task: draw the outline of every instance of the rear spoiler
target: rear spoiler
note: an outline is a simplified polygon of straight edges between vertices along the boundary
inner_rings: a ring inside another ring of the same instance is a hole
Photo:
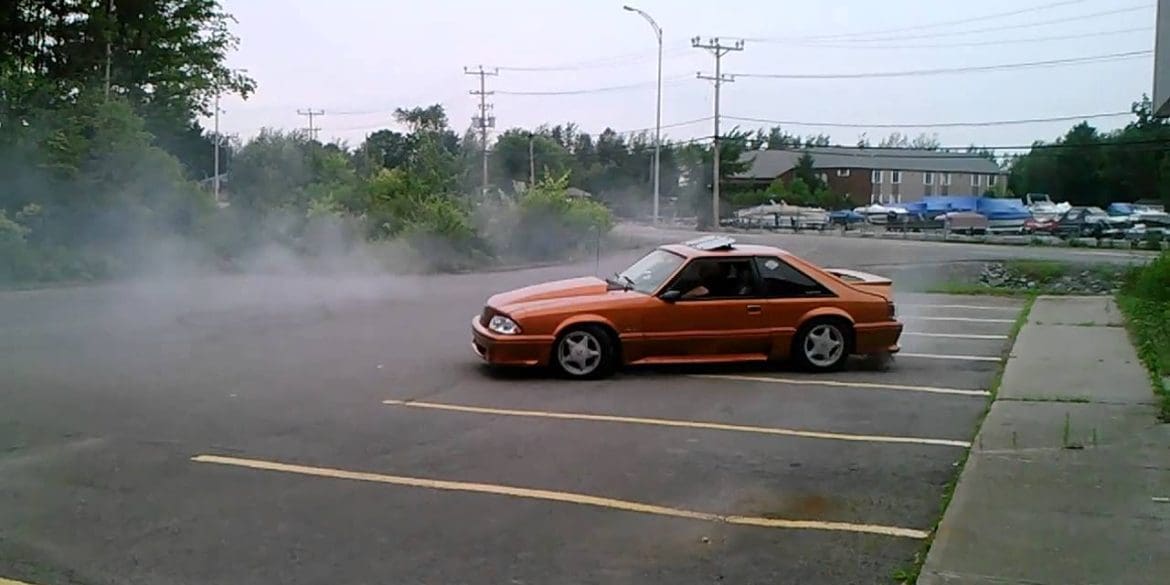
[[[826,268],[825,271],[837,277],[845,282],[868,292],[873,292],[879,294],[890,301],[892,294],[892,280],[888,278],[872,274],[854,270],[833,268]]]

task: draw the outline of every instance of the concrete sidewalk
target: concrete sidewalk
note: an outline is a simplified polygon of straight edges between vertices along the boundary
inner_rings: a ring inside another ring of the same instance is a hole
[[[1121,325],[1121,315],[1111,299],[1096,297],[1039,297],[1013,348],[996,400],[978,434],[917,583],[921,585],[989,584],[1069,585],[1086,584],[1170,584],[1170,472],[1170,425],[1157,422],[1155,399],[1149,380]]]

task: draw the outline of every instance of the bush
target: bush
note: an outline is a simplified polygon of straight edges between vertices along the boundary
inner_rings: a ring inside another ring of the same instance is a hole
[[[1118,302],[1127,319],[1127,324],[1136,345],[1139,356],[1151,372],[1152,384],[1162,395],[1162,419],[1170,423],[1170,390],[1165,387],[1162,377],[1170,375],[1170,252],[1163,252],[1149,264],[1131,269],[1124,282]]]
[[[613,227],[613,217],[609,209],[597,202],[586,198],[571,198],[566,195],[567,177],[559,179],[545,179],[521,195],[518,205],[519,218],[512,242],[511,250],[526,259],[545,260],[564,257],[590,244],[595,243]]]

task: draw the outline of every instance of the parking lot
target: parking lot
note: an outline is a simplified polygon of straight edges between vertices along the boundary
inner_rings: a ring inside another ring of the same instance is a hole
[[[842,373],[813,376],[778,367],[637,368],[599,382],[567,382],[536,374],[489,375],[467,347],[466,315],[448,308],[470,277],[443,277],[440,295],[414,295],[410,283],[396,282],[401,299],[349,301],[344,313],[325,307],[258,324],[228,313],[184,313],[184,334],[167,338],[140,319],[125,335],[94,325],[102,340],[62,359],[44,353],[59,332],[50,327],[11,346],[6,367],[16,388],[37,387],[38,393],[13,392],[0,419],[17,449],[0,461],[0,576],[40,583],[320,583],[579,583],[883,583],[898,569],[909,565],[940,514],[940,499],[979,422],[1021,304],[1009,299],[898,294],[899,314],[906,324],[902,352],[891,365],[858,362]],[[433,304],[440,312],[429,330],[394,328]],[[502,277],[537,280],[542,272]]]

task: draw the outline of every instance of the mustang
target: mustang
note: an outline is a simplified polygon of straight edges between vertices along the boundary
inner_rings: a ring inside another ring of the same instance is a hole
[[[552,366],[571,378],[600,378],[624,364],[707,363],[792,359],[808,370],[825,371],[840,369],[851,354],[897,353],[902,324],[896,320],[889,279],[856,271],[820,268],[778,248],[737,244],[729,237],[709,236],[679,244],[662,245],[610,279],[585,277],[540,284],[494,295],[472,322],[473,350],[489,364],[501,366]]]

